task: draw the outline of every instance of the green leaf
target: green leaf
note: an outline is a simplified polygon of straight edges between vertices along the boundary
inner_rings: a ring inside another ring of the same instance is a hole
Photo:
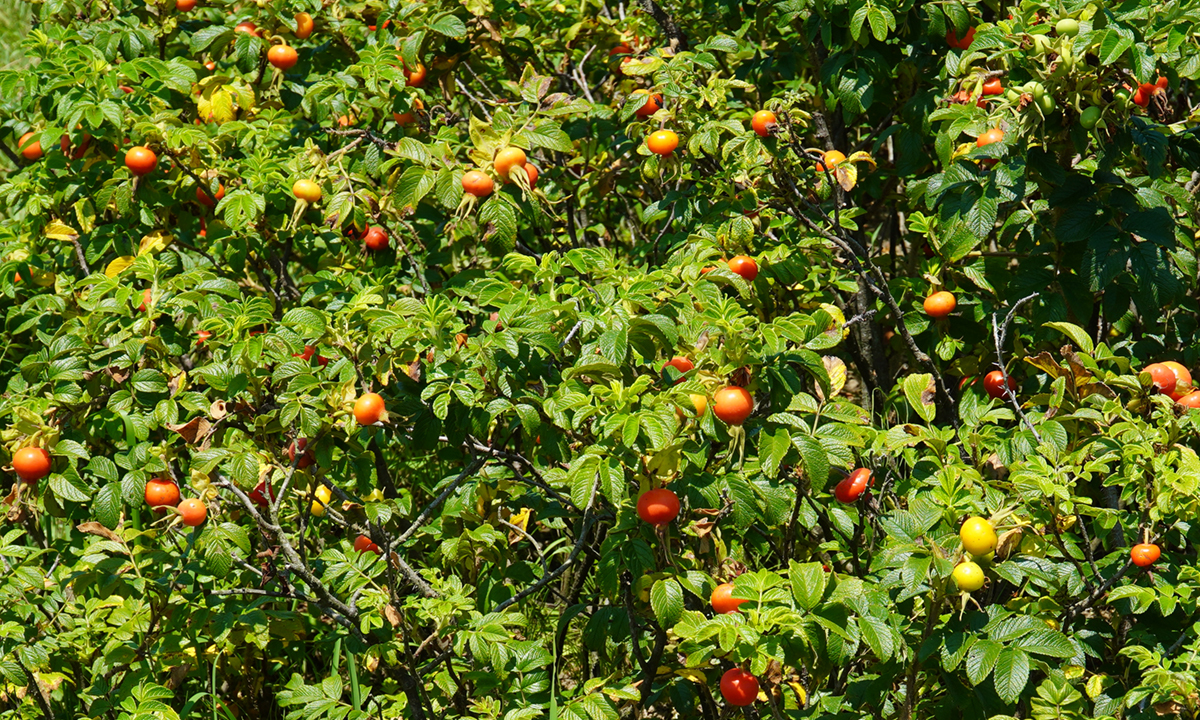
[[[94,517],[103,525],[110,529],[114,529],[119,525],[122,506],[121,487],[119,483],[109,483],[100,489],[95,496],[92,509]]]
[[[789,578],[793,596],[797,604],[806,610],[811,610],[819,604],[824,594],[827,576],[820,562],[800,563],[789,561]]]
[[[991,640],[980,640],[973,645],[968,653],[966,664],[967,676],[972,685],[979,685],[990,675],[1004,649],[1002,645]]]
[[[282,319],[282,324],[295,329],[304,339],[316,339],[321,337],[325,332],[327,326],[325,316],[321,311],[308,307],[297,307],[288,311]]]
[[[1048,327],[1057,330],[1065,335],[1084,353],[1089,355],[1094,352],[1094,344],[1091,338],[1083,328],[1068,322],[1048,322],[1043,324],[1043,327]]]
[[[483,233],[483,239],[495,247],[499,253],[511,252],[515,247],[517,228],[516,214],[513,208],[502,195],[494,195],[481,206],[479,213],[479,220]]]
[[[801,434],[791,435],[792,443],[798,450],[806,473],[814,490],[824,489],[828,483],[830,471],[830,463],[826,450],[817,439]]]
[[[997,693],[1003,701],[1010,705],[1017,702],[1029,681],[1030,667],[1029,656],[1022,650],[1015,648],[1006,648],[1001,654],[995,666],[994,681]]]
[[[895,642],[889,625],[882,620],[869,616],[860,616],[857,621],[863,639],[880,661],[888,661],[895,651]]]
[[[56,473],[50,475],[50,487],[56,496],[64,500],[75,502],[87,502],[93,498],[89,487],[71,467],[65,472],[61,474]]]
[[[450,13],[446,13],[437,16],[426,24],[428,28],[443,35],[454,38],[462,38],[466,36],[467,32],[467,28],[464,22],[456,16]]]
[[[780,465],[791,446],[791,438],[786,428],[779,427],[769,432],[764,432],[759,443],[759,456],[762,472],[770,478],[776,478]]]
[[[913,409],[927,422],[932,422],[936,412],[934,401],[935,394],[933,376],[929,374],[916,374],[907,376],[903,381],[902,385],[906,398]]]
[[[664,628],[669,628],[677,622],[682,614],[684,607],[682,588],[674,578],[664,578],[657,581],[651,588],[650,596],[651,606],[660,625]]]
[[[1042,628],[1033,631],[1017,640],[1016,645],[1027,652],[1059,658],[1070,658],[1076,655],[1075,647],[1064,633],[1049,628]]]

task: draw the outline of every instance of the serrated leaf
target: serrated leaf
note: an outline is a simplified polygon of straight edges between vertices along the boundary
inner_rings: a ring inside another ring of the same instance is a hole
[[[92,508],[94,517],[103,525],[110,529],[114,529],[119,525],[122,506],[121,487],[119,483],[109,483],[100,489],[95,495]]]
[[[827,574],[826,574],[820,562],[798,563],[791,561],[789,565],[789,579],[793,597],[798,605],[807,610],[811,610],[819,604],[825,592]]]
[[[665,628],[673,626],[679,619],[684,609],[683,590],[677,581],[672,578],[664,578],[657,581],[651,588],[650,596],[651,606],[660,625]]]
[[[1029,656],[1022,650],[1015,648],[1006,648],[1001,654],[995,665],[994,674],[994,682],[997,693],[1003,701],[1010,705],[1017,702],[1028,683],[1030,671],[1030,665]]]

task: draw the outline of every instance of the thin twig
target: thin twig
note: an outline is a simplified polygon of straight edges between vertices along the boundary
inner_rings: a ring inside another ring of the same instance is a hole
[[[502,602],[493,609],[492,613],[498,613],[540,590],[568,569],[576,560],[581,551],[597,518],[593,511],[600,480],[599,472],[597,472],[589,500],[585,508],[581,530],[574,546],[567,559],[550,573],[544,576],[531,586]]]
[[[478,457],[457,476],[414,520],[408,529],[394,540],[394,545],[400,545],[409,538],[432,517],[434,512],[468,477],[478,471],[484,465],[486,458]]]
[[[1009,377],[1003,357],[1003,349],[1009,329],[1019,308],[1024,304],[1038,297],[1040,293],[1035,292],[1017,301],[1011,308],[1002,325],[998,324],[996,312],[992,314],[993,328],[993,335],[997,357],[997,365],[1003,376],[1002,391],[1018,415],[1034,436],[1038,443],[1042,443],[1041,436],[1023,411],[1014,393],[1009,386]]]

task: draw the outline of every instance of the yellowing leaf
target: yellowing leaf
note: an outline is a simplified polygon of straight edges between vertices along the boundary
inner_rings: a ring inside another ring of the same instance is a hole
[[[831,389],[833,395],[837,395],[843,388],[847,379],[847,368],[845,364],[841,359],[834,356],[822,356],[822,362],[826,369],[830,379]]]
[[[115,259],[109,263],[105,270],[106,277],[116,277],[133,264],[135,260],[135,256],[122,256]]]
[[[530,519],[531,512],[531,508],[522,508],[519,512],[512,514],[508,520],[509,524],[519,528],[523,531],[527,530],[528,523]]]
[[[864,151],[858,151],[853,153],[848,157],[846,158],[846,162],[867,162],[873,170],[877,167],[875,162],[871,155]]]
[[[706,683],[705,674],[698,669],[688,668],[679,668],[675,670],[675,674],[702,685]]]
[[[803,708],[806,704],[807,700],[807,695],[805,690],[801,684],[795,681],[786,683],[793,691],[796,697],[798,705]]]
[[[58,220],[54,220],[47,225],[45,230],[45,234],[48,239],[71,242],[77,239],[79,234],[76,230]]]
[[[138,251],[138,256],[152,253],[156,253],[166,248],[174,239],[173,235],[162,230],[156,230],[151,233],[146,235],[141,239]]]

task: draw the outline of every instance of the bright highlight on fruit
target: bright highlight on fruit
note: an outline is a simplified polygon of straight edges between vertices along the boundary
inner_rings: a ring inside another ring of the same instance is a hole
[[[1131,562],[1138,567],[1148,567],[1158,560],[1161,555],[1161,550],[1158,545],[1147,543],[1141,543],[1134,546],[1131,551]]]
[[[740,426],[752,414],[754,407],[753,397],[746,389],[738,386],[728,386],[716,392],[714,397],[713,410],[715,415],[721,420],[729,425]]]
[[[987,520],[977,516],[966,519],[960,529],[960,538],[966,551],[975,556],[983,556],[995,550],[998,538],[992,524]]]
[[[956,307],[956,299],[954,295],[947,291],[939,291],[926,298],[923,304],[923,307],[927,315],[934,318],[943,318],[949,315]]]
[[[679,513],[680,505],[678,498],[674,492],[665,488],[661,488],[644,492],[637,501],[637,513],[642,520],[652,525],[659,526],[665,525],[673,521]]]
[[[874,479],[871,471],[865,468],[858,468],[835,486],[834,494],[837,500],[843,503],[851,503],[857,501],[866,491],[869,486],[874,484]]]
[[[985,580],[985,576],[979,565],[974,562],[969,561],[958,564],[953,571],[952,576],[957,586],[961,591],[972,592],[980,589],[984,584]]]

